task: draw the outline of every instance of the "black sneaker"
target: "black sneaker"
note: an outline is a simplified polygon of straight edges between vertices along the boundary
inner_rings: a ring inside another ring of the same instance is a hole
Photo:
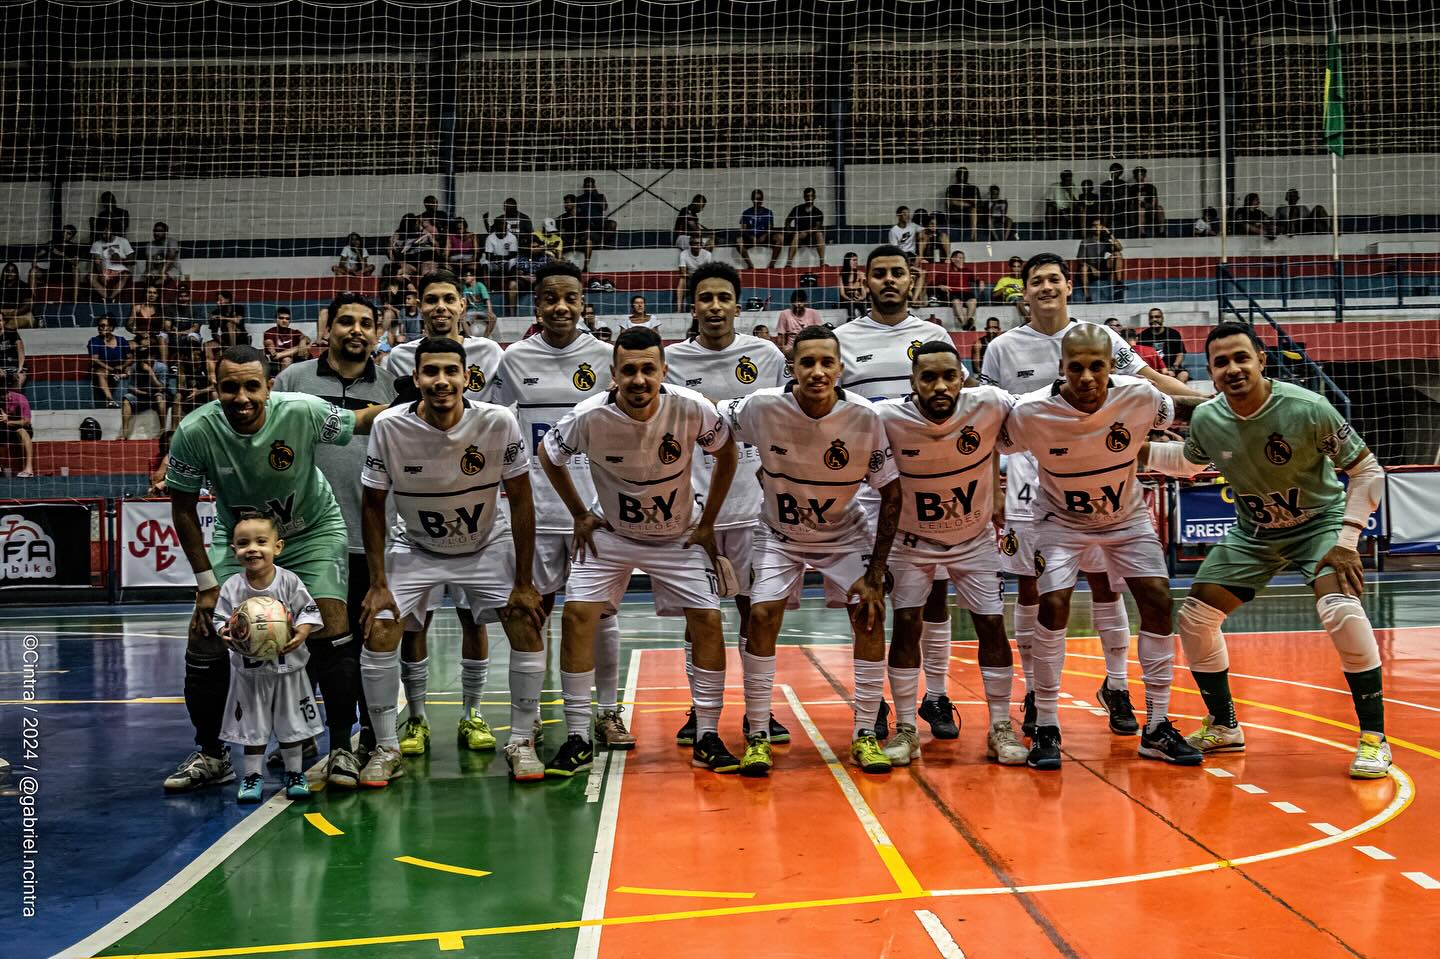
[[[724,774],[737,773],[740,768],[740,760],[730,752],[716,732],[706,732],[694,745],[692,751],[692,766],[706,768],[713,772]]]
[[[890,733],[889,721],[890,709],[887,703],[882,697],[873,729],[876,740],[882,742],[888,740]]]
[[[1155,759],[1180,766],[1197,766],[1202,764],[1203,758],[1201,751],[1188,743],[1168,720],[1163,721],[1153,730],[1147,730],[1142,734],[1138,752],[1141,757]]]
[[[1061,766],[1061,734],[1058,726],[1052,725],[1037,726],[1026,762],[1030,768],[1040,770],[1058,770]]]
[[[935,739],[946,740],[958,739],[960,728],[960,720],[956,709],[946,695],[943,694],[935,700],[922,700],[918,710],[919,717],[927,721]]]
[[[676,746],[694,746],[696,741],[697,721],[693,705],[688,711],[685,722],[675,735]]]
[[[785,744],[791,742],[791,734],[787,727],[778,721],[772,712],[768,724],[768,739],[773,744]],[[747,742],[750,737],[750,728],[747,715],[742,721],[742,731]]]
[[[1114,735],[1133,736],[1139,732],[1139,727],[1131,701],[1128,689],[1119,690],[1110,688],[1107,683],[1103,683],[1096,696],[1109,713],[1109,728]]]
[[[1027,691],[1023,701],[1023,717],[1021,730],[1024,737],[1028,739],[1033,739],[1036,731],[1037,713],[1035,702],[1035,696],[1033,691]]]
[[[546,763],[545,772],[546,777],[570,778],[578,772],[590,769],[594,756],[593,744],[578,734],[570,734],[553,758]]]

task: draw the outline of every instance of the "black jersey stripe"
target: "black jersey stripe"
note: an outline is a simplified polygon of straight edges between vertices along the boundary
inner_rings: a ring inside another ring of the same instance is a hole
[[[415,498],[440,498],[464,495],[469,493],[478,492],[494,488],[500,485],[500,481],[474,486],[462,489],[438,491],[408,491],[397,489],[393,491],[394,495]]]
[[[1059,478],[1074,478],[1097,475],[1129,468],[1134,465],[1135,460],[1129,460],[1115,465],[1087,471],[1063,473],[1054,471],[1042,466],[1043,470],[1050,475]]]
[[[863,478],[851,481],[829,481],[795,477],[788,474],[772,471],[762,467],[762,471],[765,475],[790,481],[799,484],[810,486],[822,486],[835,487],[858,486],[863,482]]]
[[[904,470],[898,470],[901,476],[914,479],[933,479],[962,474],[981,466],[989,464],[993,458],[993,454],[967,466],[951,471],[932,474],[924,474],[908,472]]]

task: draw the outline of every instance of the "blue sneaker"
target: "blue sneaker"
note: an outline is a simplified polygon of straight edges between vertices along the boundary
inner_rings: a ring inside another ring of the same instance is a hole
[[[261,774],[256,773],[247,775],[243,778],[237,796],[238,802],[242,804],[254,804],[262,801],[262,792],[263,778]]]
[[[307,780],[303,772],[287,772],[282,775],[282,784],[286,797],[292,800],[307,799],[311,797],[311,791]]]

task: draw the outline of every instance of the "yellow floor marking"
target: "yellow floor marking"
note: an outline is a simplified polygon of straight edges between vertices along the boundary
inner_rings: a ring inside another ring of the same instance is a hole
[[[671,706],[651,708],[644,709],[639,711],[645,714],[676,713],[686,712],[691,708],[688,704],[681,706]]]
[[[319,813],[307,813],[303,816],[309,824],[328,837],[340,836],[345,835],[343,831],[328,821],[325,816]]]
[[[492,874],[486,871],[451,865],[409,856],[395,857],[394,861],[402,863],[454,874],[478,878]]]
[[[615,887],[615,892],[639,895],[721,899],[753,899],[757,895],[753,892],[730,892],[691,890],[670,889],[624,886]]]
[[[464,949],[464,936],[453,934],[442,934],[437,937],[437,944],[439,949],[446,951],[460,950]]]

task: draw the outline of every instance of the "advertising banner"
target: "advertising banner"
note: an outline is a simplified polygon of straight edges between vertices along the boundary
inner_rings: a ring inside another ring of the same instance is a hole
[[[89,588],[91,584],[91,565],[92,511],[88,506],[78,503],[36,503],[0,506],[0,589],[49,588]]]
[[[1177,510],[1177,542],[1185,544],[1217,543],[1235,522],[1235,505],[1232,487],[1224,484],[1180,486]],[[1381,535],[1384,503],[1372,515],[1363,536]]]
[[[195,581],[192,569],[181,548],[179,538],[171,522],[171,503],[167,500],[123,500],[118,503],[118,522],[122,588],[161,587],[194,587]],[[213,536],[215,511],[213,501],[203,498],[198,504],[198,512],[206,546],[210,545]]]

